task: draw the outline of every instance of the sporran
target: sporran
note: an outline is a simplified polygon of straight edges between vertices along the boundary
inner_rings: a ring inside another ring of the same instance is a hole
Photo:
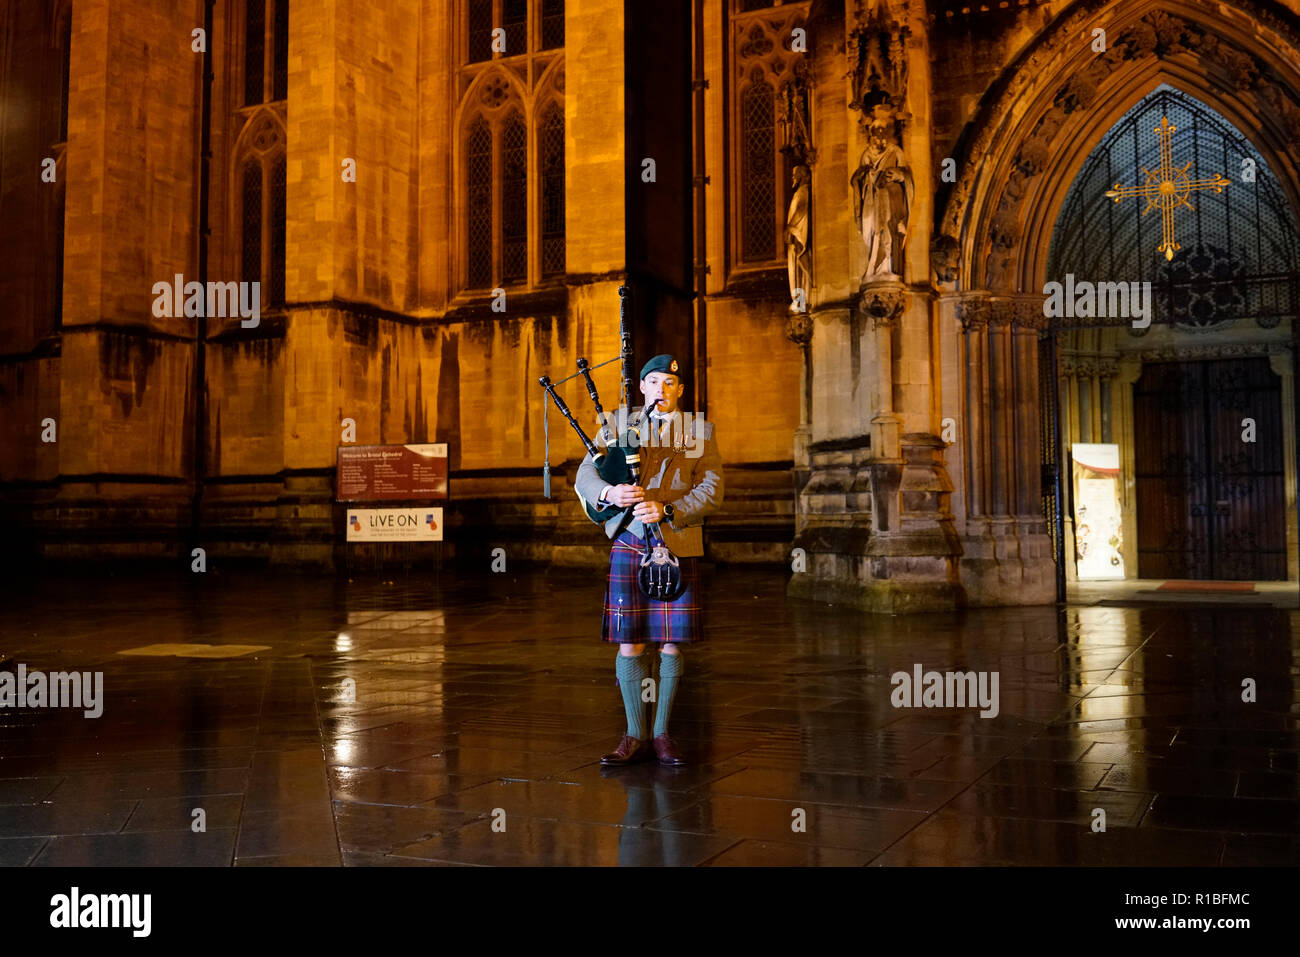
[[[651,526],[647,526],[646,549],[642,557],[638,571],[638,586],[641,593],[651,600],[659,602],[674,602],[683,594],[685,587],[682,579],[679,561],[657,533],[657,527],[651,532]]]

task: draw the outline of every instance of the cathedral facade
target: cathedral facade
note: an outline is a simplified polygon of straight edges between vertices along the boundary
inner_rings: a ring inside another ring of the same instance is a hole
[[[928,0],[371,0],[1,1],[0,138],[0,498],[14,561],[153,559],[186,563],[197,547],[211,559],[327,568],[354,560],[333,483],[340,445],[448,444],[447,558],[487,564],[489,553],[560,564],[600,563],[603,539],[578,508],[571,488],[583,447],[537,384],[620,354],[620,286],[627,286],[636,362],[668,351],[686,368],[684,406],[713,422],[727,472],[727,501],[704,535],[713,560],[789,563],[792,593],[887,612],[1055,602],[1078,565],[1085,534],[1069,466],[1075,445],[1114,445],[1120,520],[1110,534],[1115,578],[1297,579],[1294,327],[1300,259],[1300,4],[1278,0]],[[1067,285],[1105,287],[1124,314],[1063,294]],[[581,379],[560,388],[579,418],[596,426]],[[617,362],[595,372],[607,407],[621,391]]]

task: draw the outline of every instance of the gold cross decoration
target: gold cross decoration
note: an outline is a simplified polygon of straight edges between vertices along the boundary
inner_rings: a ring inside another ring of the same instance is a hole
[[[1148,202],[1143,211],[1143,215],[1158,204],[1162,215],[1162,241],[1156,250],[1164,252],[1166,260],[1172,260],[1175,251],[1182,248],[1174,239],[1173,210],[1181,206],[1195,209],[1186,198],[1193,190],[1212,189],[1219,194],[1231,181],[1219,174],[1210,179],[1192,180],[1188,174],[1191,161],[1180,167],[1174,167],[1172,159],[1171,136],[1176,130],[1165,116],[1154,130],[1160,140],[1160,167],[1156,170],[1141,168],[1147,182],[1142,186],[1123,187],[1118,183],[1103,195],[1117,203],[1127,196],[1145,196]]]

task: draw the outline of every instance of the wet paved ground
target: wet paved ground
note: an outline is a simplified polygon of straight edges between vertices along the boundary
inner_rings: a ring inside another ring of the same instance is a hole
[[[1297,612],[1245,606],[1050,607],[889,618],[784,598],[781,573],[726,568],[708,578],[707,644],[690,649],[670,728],[692,765],[681,769],[598,766],[625,729],[610,647],[597,642],[601,585],[586,573],[558,571],[469,578],[396,575],[392,583],[264,574],[63,579],[5,585],[0,669],[104,671],[104,714],[95,720],[67,710],[0,710],[0,865],[783,864],[787,865],[1162,864],[1294,864],[1300,861],[1300,751]],[[922,669],[998,671],[1001,711],[991,719],[974,709],[894,708],[890,674]],[[224,659],[122,656],[128,648],[176,643],[267,645],[269,650]],[[1256,680],[1257,702],[1241,701],[1246,678]]]

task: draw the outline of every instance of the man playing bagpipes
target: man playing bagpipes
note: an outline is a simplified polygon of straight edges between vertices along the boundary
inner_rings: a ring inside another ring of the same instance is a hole
[[[627,717],[627,731],[616,749],[602,758],[603,765],[625,765],[657,757],[661,765],[678,766],[685,763],[668,733],[668,720],[684,667],[680,645],[701,641],[701,600],[697,563],[703,552],[702,523],[724,499],[722,465],[712,425],[698,418],[688,435],[678,405],[684,390],[679,363],[671,355],[657,355],[641,368],[640,385],[650,417],[634,434],[640,437],[639,484],[609,485],[599,473],[590,453],[584,458],[574,483],[579,496],[604,519],[605,532],[612,540],[601,639],[620,645],[615,667]],[[673,601],[656,601],[645,594],[637,582],[651,553],[677,563],[682,594]],[[653,727],[648,729],[641,694],[643,680],[651,674],[645,650],[646,644],[660,645],[660,672]],[[661,543],[668,552],[653,549]]]

